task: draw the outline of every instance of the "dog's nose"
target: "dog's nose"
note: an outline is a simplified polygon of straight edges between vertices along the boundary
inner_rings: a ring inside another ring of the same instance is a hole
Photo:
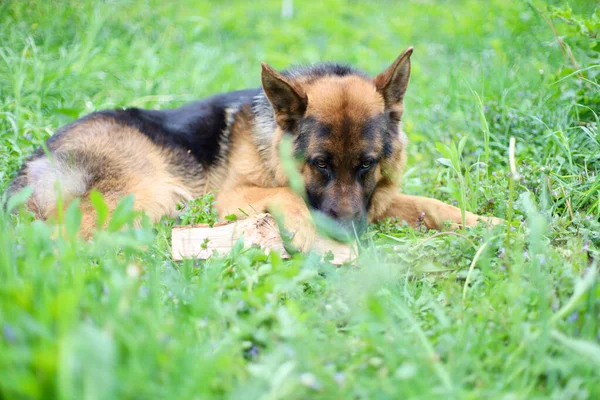
[[[361,214],[362,214],[360,210],[342,209],[329,208],[324,211],[327,215],[336,220],[343,221],[355,221],[361,218]]]

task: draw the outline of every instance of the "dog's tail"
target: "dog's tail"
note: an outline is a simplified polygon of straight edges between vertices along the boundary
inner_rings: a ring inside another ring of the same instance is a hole
[[[31,196],[26,200],[25,204],[28,209],[36,214],[36,217],[44,219],[56,211],[58,199],[66,203],[85,194],[90,188],[93,175],[89,172],[89,165],[71,154],[53,153],[51,157],[43,153],[26,162],[9,185],[5,193],[3,206],[6,207],[7,200],[28,186],[33,189]]]

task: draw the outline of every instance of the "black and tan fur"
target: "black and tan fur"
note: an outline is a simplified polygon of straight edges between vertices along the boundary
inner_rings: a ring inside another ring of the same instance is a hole
[[[41,219],[57,214],[56,187],[59,183],[65,203],[77,197],[81,198],[80,207],[83,213],[82,230],[88,236],[95,226],[96,216],[87,196],[92,189],[100,191],[111,208],[123,195],[134,193],[136,209],[144,211],[154,222],[165,215],[175,217],[178,203],[212,191],[216,192],[216,206],[220,216],[234,213],[240,215],[266,212],[276,205],[284,211],[286,228],[293,233],[292,244],[304,251],[311,248],[315,235],[315,228],[309,209],[329,215],[344,227],[359,226],[388,217],[397,217],[411,224],[422,221],[430,228],[439,229],[446,220],[458,225],[461,221],[461,210],[432,199],[400,194],[399,190],[407,149],[407,139],[400,126],[404,95],[409,81],[411,48],[409,48],[385,71],[373,79],[351,68],[334,64],[321,64],[280,73],[263,63],[262,88],[217,95],[177,109],[163,111],[131,109],[96,112],[63,127],[47,141],[50,158],[41,148],[25,164],[8,189],[11,194],[30,184],[34,192],[27,205]],[[286,134],[292,138],[306,187],[308,203],[290,189],[280,161],[279,144]],[[467,225],[476,224],[479,216],[467,213]]]

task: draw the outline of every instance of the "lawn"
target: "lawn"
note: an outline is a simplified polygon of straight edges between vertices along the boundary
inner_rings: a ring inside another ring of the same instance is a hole
[[[60,126],[97,109],[131,106],[166,109],[218,92],[259,86],[261,60],[281,69],[289,65],[328,61],[348,62],[374,75],[384,69],[409,45],[416,46],[403,124],[411,142],[403,191],[438,198],[475,212],[506,218],[506,223],[488,230],[481,226],[443,235],[391,221],[369,228],[358,262],[338,268],[312,255],[283,260],[255,249],[237,249],[206,261],[175,263],[170,258],[170,220],[133,229],[131,203],[125,199],[108,228],[88,243],[74,237],[80,217],[73,207],[64,215],[65,229],[58,233],[23,210],[14,216],[0,211],[0,399],[221,398],[248,399],[345,398],[360,399],[411,398],[600,399],[600,281],[597,273],[600,256],[600,139],[598,115],[600,108],[600,9],[591,1],[558,2],[493,0],[327,1],[81,1],[5,0],[0,3],[0,193],[4,190],[24,159]],[[210,199],[203,199],[192,219],[211,219]],[[292,14],[282,12],[282,3],[293,3]]]

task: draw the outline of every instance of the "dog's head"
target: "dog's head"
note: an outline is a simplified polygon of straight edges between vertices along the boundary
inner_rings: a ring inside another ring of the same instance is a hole
[[[383,207],[376,202],[385,202],[385,196],[376,195],[382,188],[389,191],[397,187],[404,161],[406,138],[399,125],[403,110],[403,100],[409,79],[412,47],[402,53],[391,66],[373,79],[363,74],[344,67],[328,65],[302,73],[280,73],[263,63],[262,76],[263,89],[274,110],[275,119],[281,134],[293,136],[296,156],[302,161],[301,171],[311,207],[333,218],[344,228],[362,230],[374,208]]]

